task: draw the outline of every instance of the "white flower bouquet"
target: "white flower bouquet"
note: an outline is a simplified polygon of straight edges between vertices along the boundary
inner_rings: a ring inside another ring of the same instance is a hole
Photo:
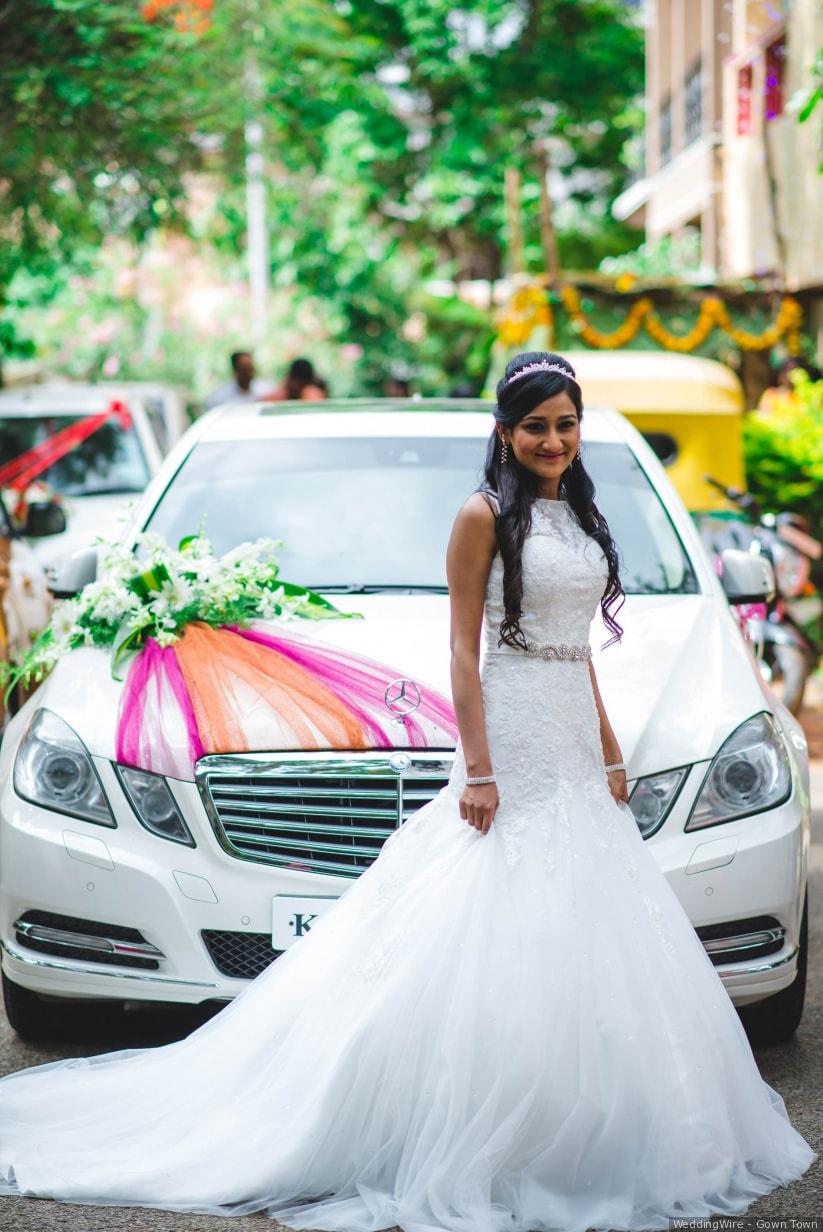
[[[77,597],[58,604],[46,629],[17,661],[0,665],[0,673],[9,693],[19,682],[25,687],[39,682],[66,652],[85,645],[111,649],[113,676],[120,678],[126,662],[152,638],[163,648],[174,643],[189,623],[202,622],[212,626],[246,625],[253,619],[294,618],[349,618],[361,614],[342,612],[319,594],[281,579],[275,551],[283,542],[266,538],[239,546],[218,559],[210,542],[202,532],[185,538],[174,551],[159,536],[147,534],[128,545],[103,545],[99,579],[85,587]],[[143,557],[143,569],[135,554],[136,549]]]

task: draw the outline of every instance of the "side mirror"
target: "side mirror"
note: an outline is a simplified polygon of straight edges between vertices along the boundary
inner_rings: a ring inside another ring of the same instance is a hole
[[[78,594],[84,586],[96,580],[98,563],[97,549],[93,547],[86,547],[58,558],[46,567],[47,586],[56,599],[71,598]]]
[[[62,505],[55,501],[32,502],[28,507],[26,520],[21,529],[22,536],[32,538],[49,536],[63,533],[66,529],[67,525],[65,513]]]
[[[776,582],[773,568],[770,562],[763,556],[737,549],[726,549],[720,555],[720,580],[730,604],[735,605],[767,602],[774,597],[776,590]]]

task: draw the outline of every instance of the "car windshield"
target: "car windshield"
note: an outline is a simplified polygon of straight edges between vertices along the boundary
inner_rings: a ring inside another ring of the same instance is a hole
[[[109,493],[141,493],[150,479],[146,458],[134,427],[125,429],[114,420],[109,420],[41,474],[40,478],[56,492],[68,496],[81,496]],[[55,413],[38,416],[0,416],[0,465],[7,463],[46,441],[56,433],[83,420],[86,416]]]
[[[205,513],[205,530],[218,555],[259,536],[283,540],[278,554],[284,579],[318,589],[446,588],[445,557],[450,530],[459,507],[481,481],[486,442],[478,438],[378,437],[361,438],[270,439],[196,445],[155,508],[146,528],[174,545],[197,529]],[[588,443],[585,462],[596,483],[598,504],[608,521],[620,552],[622,580],[627,593],[684,593],[698,590],[692,566],[662,503],[627,445]]]

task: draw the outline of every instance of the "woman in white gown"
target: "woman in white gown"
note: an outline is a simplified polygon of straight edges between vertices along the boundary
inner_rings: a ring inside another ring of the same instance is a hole
[[[588,656],[589,625],[600,601],[611,632],[619,632],[611,611],[620,594],[615,551],[579,454],[581,399],[572,368],[560,356],[534,352],[512,361],[499,388],[483,492],[472,494],[458,514],[447,554],[452,612],[452,681],[460,738],[449,784],[390,837],[377,860],[314,927],[219,1014],[179,1043],[36,1066],[0,1081],[0,1191],[83,1203],[129,1205],[228,1215],[265,1211],[288,1227],[366,1232],[398,1226],[406,1232],[582,1232],[586,1229],[666,1229],[669,1219],[740,1213],[757,1197],[800,1176],[817,1156],[790,1124],[782,1098],[761,1079],[740,1021],[692,926],[625,807],[626,781],[615,737],[603,710]]]

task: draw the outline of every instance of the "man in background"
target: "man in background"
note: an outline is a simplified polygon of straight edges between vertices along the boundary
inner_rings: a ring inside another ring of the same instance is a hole
[[[250,351],[234,351],[229,358],[233,375],[232,379],[219,387],[205,401],[205,409],[208,410],[228,402],[240,400],[255,401],[270,393],[272,389],[272,383],[257,378],[253,357]]]

